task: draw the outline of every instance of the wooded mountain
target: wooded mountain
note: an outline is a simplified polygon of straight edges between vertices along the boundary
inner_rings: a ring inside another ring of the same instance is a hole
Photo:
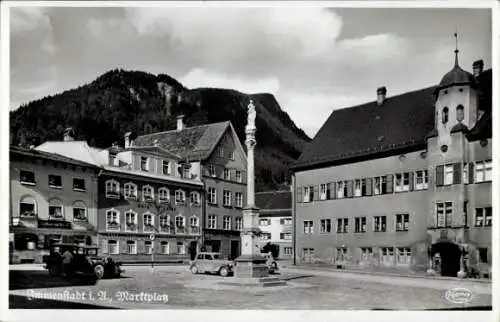
[[[61,140],[65,127],[73,127],[77,139],[86,140],[92,146],[105,148],[117,142],[122,146],[124,134],[129,131],[144,134],[175,129],[177,115],[184,114],[186,126],[190,126],[230,120],[244,146],[245,137],[244,129],[247,119],[247,107],[251,97],[254,101],[257,112],[256,123],[257,127],[256,170],[256,191],[284,188],[282,184],[289,181],[288,165],[299,157],[305,145],[311,140],[302,130],[297,127],[271,94],[245,94],[231,89],[204,88],[188,89],[176,80],[165,74],[155,75],[138,71],[127,71],[115,69],[107,72],[89,84],[22,105],[16,110],[10,113],[11,144],[24,146],[38,145],[47,140]]]

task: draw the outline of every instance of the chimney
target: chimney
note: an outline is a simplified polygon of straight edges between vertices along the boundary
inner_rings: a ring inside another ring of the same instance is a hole
[[[377,103],[379,106],[383,104],[386,99],[386,96],[387,90],[385,86],[383,86],[378,88],[377,89]]]
[[[177,116],[177,131],[182,131],[184,128],[184,115],[181,115]]]
[[[74,135],[73,128],[69,127],[70,128],[66,128],[63,133],[63,141],[73,141],[74,139]]]
[[[477,77],[483,72],[484,64],[483,60],[478,60],[473,63],[473,73],[474,77]]]

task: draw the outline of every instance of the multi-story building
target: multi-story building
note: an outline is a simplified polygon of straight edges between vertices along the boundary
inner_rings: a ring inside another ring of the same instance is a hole
[[[459,67],[457,50],[455,65],[442,79],[439,85],[387,98],[385,86],[377,90],[377,100],[361,105],[334,111],[295,164],[294,175],[295,248],[298,262],[315,261],[328,261],[339,265],[382,266],[410,269],[438,270],[441,274],[456,276],[463,265],[487,271],[491,264],[492,197],[491,193],[492,161],[492,70],[483,71],[483,60],[474,62],[472,74]]]
[[[76,141],[71,138],[68,131],[63,141],[46,142],[36,148],[43,151],[49,151],[91,163],[100,167],[98,186],[99,191],[98,202],[98,215],[97,226],[100,249],[103,253],[122,260],[166,260],[177,259],[182,260],[194,255],[199,248],[201,234],[200,223],[203,201],[203,184],[200,179],[200,168],[185,168],[181,165],[179,156],[155,145],[136,147],[130,133],[126,134],[123,148],[116,144],[107,149],[98,149],[91,147],[84,141]]]
[[[58,155],[35,150],[10,146],[10,241],[10,261],[14,263],[31,262],[41,263],[44,255],[48,254],[50,245],[55,242],[63,242],[82,243],[94,246],[97,242],[96,236],[97,224],[97,180],[98,168],[94,165]]]
[[[259,192],[255,193],[255,201],[256,205],[259,209],[259,227],[261,231],[259,238],[259,242],[261,249],[266,243],[276,244],[279,248],[279,259],[291,259],[293,255],[292,238],[293,233],[292,226],[292,193],[289,189],[282,191],[277,191]]]
[[[241,248],[240,241],[240,232],[242,228],[242,210],[246,202],[246,154],[233,127],[230,122],[225,122],[189,127],[185,127],[183,116],[179,116],[177,120],[177,126],[175,130],[139,136],[134,142],[135,146],[148,146],[155,142],[164,149],[180,156],[183,163],[195,169],[199,169],[201,178],[205,186],[205,198],[202,224],[203,228],[203,246],[206,251],[221,252],[225,257],[234,258],[239,257]]]

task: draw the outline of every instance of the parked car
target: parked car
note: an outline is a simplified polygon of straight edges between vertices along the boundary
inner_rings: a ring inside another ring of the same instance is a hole
[[[220,274],[222,276],[228,276],[231,272],[233,274],[234,262],[223,258],[221,254],[212,252],[201,252],[196,255],[194,260],[190,266],[190,271],[194,274],[203,273],[207,272]]]
[[[77,274],[92,277],[98,279],[112,277],[120,277],[124,271],[121,267],[121,264],[109,257],[98,256],[98,249],[97,247],[74,244],[57,243],[52,245],[50,250],[50,254],[44,258],[45,268],[48,269],[50,274],[54,276],[64,275],[69,276]],[[65,269],[63,263],[63,256],[66,251],[72,252],[73,257],[69,268]]]
[[[278,267],[277,263],[271,253],[266,253],[262,255],[266,258],[266,265],[267,265],[269,269],[269,273],[272,274],[277,273],[278,269]]]

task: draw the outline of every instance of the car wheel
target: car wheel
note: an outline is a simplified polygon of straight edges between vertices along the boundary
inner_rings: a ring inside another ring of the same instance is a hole
[[[219,274],[224,277],[228,276],[229,271],[228,270],[226,267],[222,267],[219,271]]]
[[[98,279],[102,279],[104,275],[105,269],[104,271],[104,266],[100,264],[99,264],[94,267],[94,273],[96,278]]]
[[[196,267],[198,266],[192,266],[191,269],[190,268],[192,274],[198,274],[199,272],[198,268]]]
[[[52,264],[49,268],[49,274],[53,276],[59,276],[61,272],[60,267],[58,265],[54,264]]]

